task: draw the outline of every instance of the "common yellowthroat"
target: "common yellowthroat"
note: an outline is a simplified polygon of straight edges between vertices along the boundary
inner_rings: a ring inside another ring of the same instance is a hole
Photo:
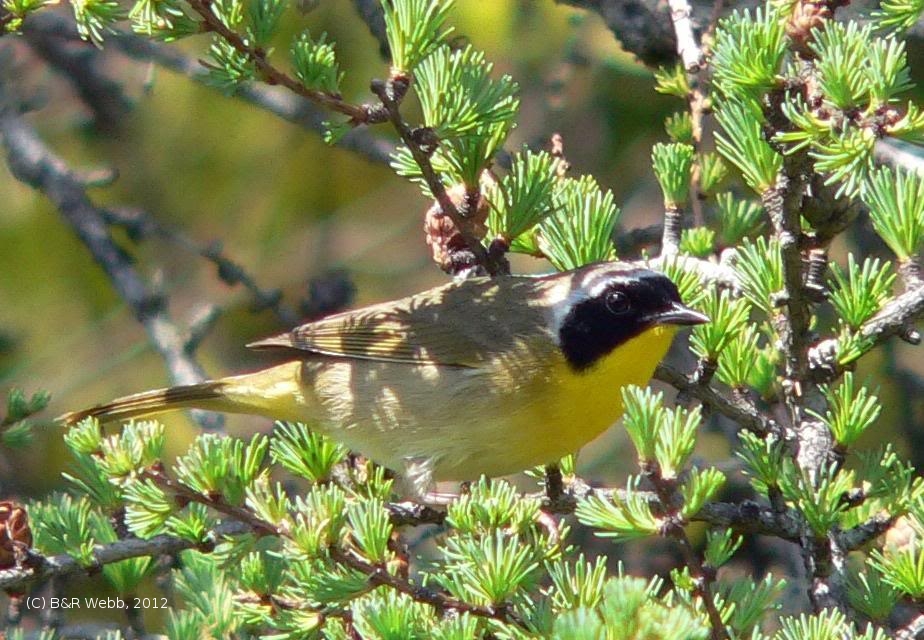
[[[136,394],[59,418],[69,425],[92,415],[104,422],[149,415],[183,407],[261,415],[283,420],[301,421],[379,463],[411,477],[417,487],[432,480],[460,480],[508,474],[553,461],[582,447],[622,416],[621,386],[646,384],[669,347],[678,326],[709,322],[706,316],[683,305],[675,284],[663,274],[613,261],[541,277],[514,276],[470,279],[442,286],[405,298],[343,313],[300,326],[287,333],[250,344],[251,348],[283,350],[293,356],[290,362],[248,374]]]

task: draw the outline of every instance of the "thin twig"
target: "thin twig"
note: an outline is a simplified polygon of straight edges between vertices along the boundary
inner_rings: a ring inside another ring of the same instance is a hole
[[[388,115],[389,120],[397,131],[402,141],[408,148],[418,166],[425,181],[444,214],[452,221],[466,245],[473,255],[476,264],[484,267],[490,275],[498,275],[510,271],[506,261],[489,254],[480,241],[473,233],[471,221],[463,217],[450,196],[432,164],[429,156],[422,148],[408,124],[404,121],[399,108],[401,99],[406,91],[406,81],[398,81],[392,79],[387,82],[373,81],[371,89],[381,101]]]
[[[665,478],[662,474],[660,467],[657,463],[641,463],[642,474],[651,484],[658,499],[652,506],[652,511],[658,518],[661,523],[661,535],[673,539],[678,543],[693,582],[693,593],[702,601],[710,624],[712,640],[729,640],[729,634],[716,605],[712,592],[712,587],[716,578],[715,571],[704,566],[699,555],[693,548],[684,528],[686,521],[681,514],[683,500],[678,491],[678,480],[674,478]]]
[[[903,333],[909,324],[924,315],[924,285],[903,293],[889,301],[876,316],[862,325],[859,331],[860,335],[868,341],[863,349],[865,353],[892,336]],[[808,362],[815,381],[824,382],[832,380],[846,369],[837,360],[837,355],[840,351],[838,340],[832,338],[817,343],[808,350]]]
[[[329,550],[334,560],[366,575],[372,586],[385,585],[418,601],[429,605],[440,611],[453,611],[514,624],[522,628],[527,628],[525,622],[507,607],[484,607],[453,598],[437,591],[416,585],[398,576],[392,574],[383,566],[375,565],[364,560],[355,554],[338,547],[333,547]]]
[[[679,543],[689,570],[694,582],[693,591],[702,601],[708,617],[711,629],[711,636],[713,640],[729,640],[730,636],[716,604],[713,592],[713,587],[716,581],[716,573],[714,569],[707,569],[700,560],[699,556],[693,548],[688,537],[683,529],[678,527],[676,533],[671,536]]]
[[[687,75],[691,90],[687,97],[691,118],[692,130],[691,141],[695,151],[699,153],[702,148],[705,116],[710,104],[708,97],[710,81],[709,67],[705,63],[705,51],[694,33],[693,13],[691,5],[688,0],[669,0],[672,20],[677,40],[677,50]],[[704,197],[701,187],[702,171],[701,163],[698,156],[693,166],[690,178],[690,205],[695,226],[705,224],[702,202]],[[723,0],[716,0],[718,6]],[[710,23],[710,28],[714,28],[714,23]]]
[[[240,285],[250,294],[254,311],[270,309],[281,323],[287,325],[293,325],[300,319],[296,311],[282,302],[282,292],[278,289],[264,289],[243,266],[226,255],[220,242],[203,244],[179,230],[163,224],[142,209],[122,207],[109,209],[105,213],[107,222],[125,228],[132,240],[141,240],[150,235],[156,235],[210,261],[215,267],[219,277],[224,283],[230,286]]]
[[[100,567],[127,559],[148,556],[152,557],[175,554],[186,549],[203,548],[203,545],[187,539],[169,535],[160,535],[147,539],[134,538],[121,540],[105,545],[96,545],[92,552],[92,564],[84,565],[68,554],[63,554],[47,557],[31,551],[22,567],[0,570],[0,590],[16,592],[21,591],[33,584],[47,580],[53,577],[62,578],[78,574],[96,572]],[[229,521],[219,525],[206,536],[213,543],[226,536],[239,535],[250,531],[249,527],[239,522]]]
[[[655,378],[664,382],[698,400],[710,409],[734,421],[744,428],[758,434],[762,435],[778,431],[779,427],[776,423],[761,412],[752,404],[743,398],[733,398],[718,392],[712,386],[699,384],[689,376],[675,369],[669,365],[661,363],[656,370]]]
[[[326,130],[324,123],[326,115],[308,99],[281,87],[273,87],[258,83],[246,83],[235,89],[234,97],[301,127],[322,133]],[[114,50],[136,61],[151,62],[161,67],[184,76],[200,84],[210,87],[208,70],[200,63],[175,49],[133,34],[116,31],[107,37],[107,51]],[[355,128],[338,140],[336,146],[356,153],[375,163],[388,164],[395,145],[386,138],[372,134],[368,128]],[[24,34],[34,33],[75,42],[82,42],[73,22],[51,12],[45,11],[29,16],[23,27]]]
[[[227,26],[212,9],[212,0],[189,0],[188,4],[203,20],[204,27],[222,38],[238,51],[252,60],[264,81],[273,85],[279,85],[327,109],[348,116],[352,125],[365,124],[375,121],[374,112],[364,106],[351,104],[337,94],[310,89],[295,78],[278,69],[269,62],[267,52],[260,48],[248,44],[241,35]]]
[[[703,64],[696,73],[689,74],[691,89],[688,99],[691,117],[692,133],[692,143],[697,154],[702,151],[703,143],[704,122],[710,103],[708,96],[709,81],[708,76],[709,67]],[[690,183],[690,203],[693,215],[694,224],[700,226],[706,224],[702,206],[705,195],[702,189],[702,168],[701,155],[698,155],[692,169]]]

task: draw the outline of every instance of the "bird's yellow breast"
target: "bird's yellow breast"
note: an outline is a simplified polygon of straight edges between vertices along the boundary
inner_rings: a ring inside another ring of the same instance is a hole
[[[552,373],[542,390],[535,390],[537,401],[528,403],[529,411],[515,424],[511,424],[509,434],[511,440],[531,449],[534,458],[553,461],[559,457],[576,451],[616,422],[623,413],[621,388],[630,385],[644,386],[649,382],[657,365],[666,354],[677,330],[674,326],[655,326],[614,349],[585,371],[575,372],[564,360],[555,362]]]

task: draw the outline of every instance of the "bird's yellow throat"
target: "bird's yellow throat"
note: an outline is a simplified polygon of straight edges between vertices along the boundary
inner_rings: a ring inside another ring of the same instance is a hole
[[[551,379],[555,381],[544,392],[544,399],[534,404],[528,420],[532,434],[521,441],[530,443],[529,448],[548,449],[549,461],[566,452],[576,452],[579,448],[614,424],[623,411],[621,388],[628,385],[645,386],[651,378],[657,365],[666,354],[678,328],[671,325],[657,325],[645,331],[603,356],[588,369],[577,372],[564,361],[556,363]],[[532,449],[533,457],[542,458],[543,453]],[[517,434],[509,434],[513,441]]]

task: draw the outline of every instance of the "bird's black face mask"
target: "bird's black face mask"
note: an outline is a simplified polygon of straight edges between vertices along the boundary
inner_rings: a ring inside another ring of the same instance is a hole
[[[600,292],[575,304],[562,321],[559,331],[559,344],[568,363],[576,371],[586,370],[619,346],[658,324],[690,325],[708,322],[708,317],[683,305],[676,285],[663,274],[645,269],[637,269],[606,277],[610,282],[592,287]]]

